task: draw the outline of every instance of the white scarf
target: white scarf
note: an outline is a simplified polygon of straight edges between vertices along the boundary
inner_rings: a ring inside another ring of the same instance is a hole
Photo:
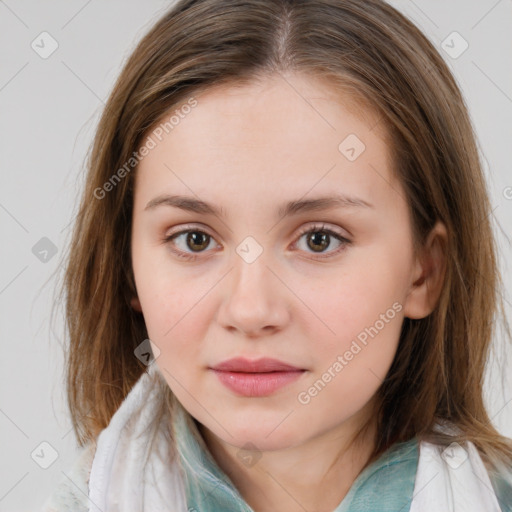
[[[163,421],[156,425],[153,417],[160,402],[157,365],[153,362],[132,389],[112,418],[107,428],[99,435],[89,480],[90,512],[188,512],[185,490],[178,464],[172,459],[164,432],[169,426]],[[414,492],[410,512],[502,512],[482,460],[475,446],[469,442],[464,449],[458,445],[453,449],[448,448],[443,457],[443,448],[427,442],[421,442]]]
[[[185,492],[177,464],[171,458],[167,441],[163,433],[168,426],[162,423],[155,425],[154,416],[161,399],[156,379],[158,370],[154,361],[141,376],[112,418],[107,428],[100,433],[89,479],[89,488],[90,512],[162,512],[166,511],[187,512]]]

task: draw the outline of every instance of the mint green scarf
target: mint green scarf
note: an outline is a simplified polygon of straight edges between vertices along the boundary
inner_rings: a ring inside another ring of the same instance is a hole
[[[414,438],[406,442],[395,444],[375,461],[361,472],[342,501],[333,512],[408,512],[412,501],[419,452],[417,439]],[[245,501],[226,474],[219,467],[207,449],[199,444],[192,433],[191,428],[197,429],[196,425],[191,423],[183,409],[178,408],[173,425],[180,462],[184,471],[187,502],[190,511],[203,512],[255,512]]]

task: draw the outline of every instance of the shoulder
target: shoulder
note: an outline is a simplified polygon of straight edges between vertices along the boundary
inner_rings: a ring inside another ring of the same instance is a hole
[[[52,494],[48,497],[43,506],[42,512],[88,512],[89,508],[88,489],[89,477],[96,448],[96,443],[90,442],[86,446],[82,447],[77,458],[68,470],[63,472],[62,476]]]
[[[452,443],[450,446],[442,448],[437,447],[437,455],[442,457],[448,465],[448,467],[457,468],[464,463],[466,459],[470,459],[474,475],[478,476],[477,484],[484,481],[488,490],[494,493],[502,512],[512,512],[512,463],[505,464],[499,461],[495,461],[495,465],[490,463],[487,458],[483,456],[472,442],[467,442],[462,446],[457,443]],[[435,428],[444,433],[462,433],[461,429],[451,422],[444,420],[439,420]]]
[[[448,502],[469,504],[467,510],[479,510],[507,512],[512,512],[512,468],[504,468],[499,472],[492,472],[475,445],[470,441],[458,443],[454,442],[447,446],[433,442],[423,441],[420,444],[420,456],[417,469],[416,486],[418,490],[428,485],[429,493],[422,493],[413,500],[412,512],[428,510],[430,506],[433,510],[441,510],[446,508]]]

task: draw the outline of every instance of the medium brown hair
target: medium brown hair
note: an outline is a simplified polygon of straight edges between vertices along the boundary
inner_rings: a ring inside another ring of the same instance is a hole
[[[439,219],[448,230],[445,283],[435,308],[425,319],[404,319],[396,357],[377,394],[377,431],[372,461],[394,443],[417,437],[443,443],[473,441],[486,460],[512,462],[512,443],[495,429],[483,403],[483,381],[499,312],[504,317],[496,246],[491,223],[491,209],[473,128],[461,93],[446,63],[421,31],[397,10],[379,0],[179,0],[145,35],[127,61],[106,104],[87,161],[87,177],[74,228],[65,276],[66,324],[70,334],[67,367],[68,399],[74,431],[81,446],[98,436],[146,367],[134,354],[134,350],[148,335],[142,315],[131,308],[129,299],[136,294],[130,258],[130,244],[135,168],[128,170],[99,198],[98,192],[131,157],[162,117],[204,90],[217,85],[244,83],[287,70],[325,79],[378,115],[389,139],[393,169],[402,184],[411,213],[414,241],[418,248]],[[434,424],[442,419],[461,429],[449,437],[434,433]]]

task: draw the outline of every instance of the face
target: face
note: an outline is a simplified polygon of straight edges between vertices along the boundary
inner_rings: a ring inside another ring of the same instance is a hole
[[[136,174],[131,250],[138,299],[161,374],[186,410],[218,438],[238,448],[250,443],[265,451],[295,446],[337,429],[371,413],[371,400],[389,369],[395,354],[415,270],[410,219],[403,189],[394,178],[388,152],[377,118],[368,111],[354,108],[327,83],[291,73],[286,78],[274,77],[242,86],[219,86],[195,97],[198,103],[165,134],[141,161]],[[215,367],[234,357],[254,362],[266,357],[291,366]]]

